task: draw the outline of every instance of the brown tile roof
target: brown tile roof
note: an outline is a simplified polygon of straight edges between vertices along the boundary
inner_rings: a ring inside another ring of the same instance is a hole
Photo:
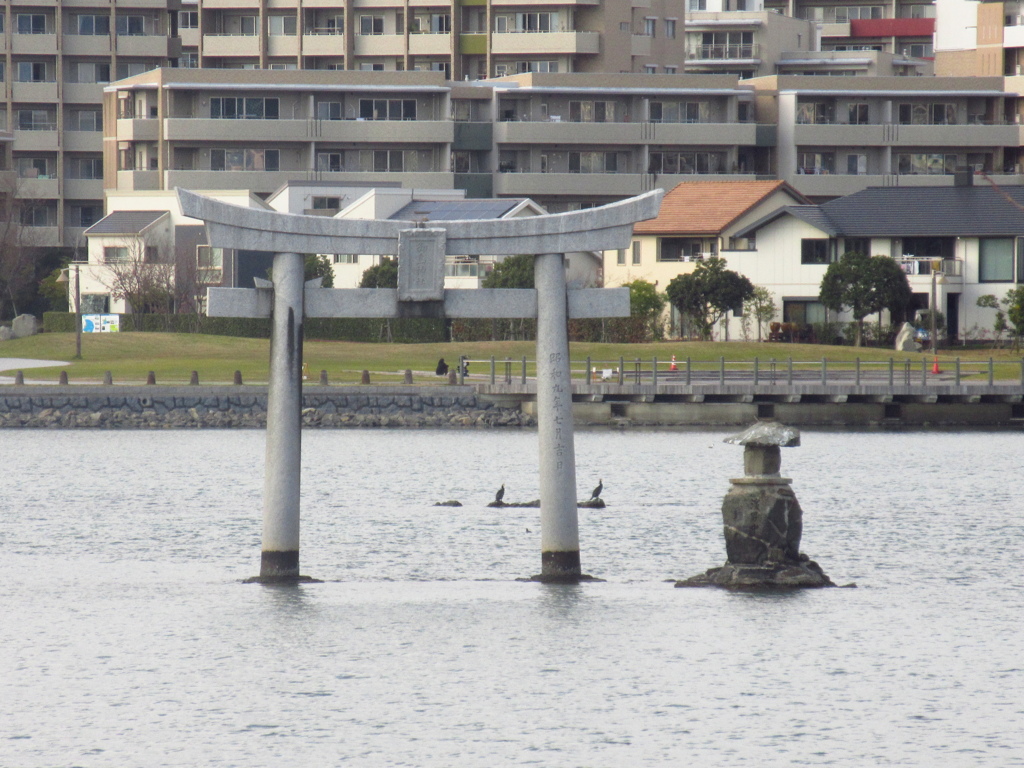
[[[719,234],[738,218],[776,191],[784,190],[794,197],[794,202],[806,204],[810,202],[784,181],[773,180],[761,181],[704,181],[682,182],[665,195],[658,217],[652,220],[636,223],[634,233],[638,235],[678,234],[682,235]]]

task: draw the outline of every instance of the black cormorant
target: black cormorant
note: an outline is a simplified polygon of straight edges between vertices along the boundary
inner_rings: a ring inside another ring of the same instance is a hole
[[[495,502],[502,502],[505,491],[503,483],[497,492],[496,491],[495,498]]]
[[[591,497],[591,501],[599,498],[601,493],[603,489],[603,484],[601,479],[599,477],[599,482],[592,492]]]

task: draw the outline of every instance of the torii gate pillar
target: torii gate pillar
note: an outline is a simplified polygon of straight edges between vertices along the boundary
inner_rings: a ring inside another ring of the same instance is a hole
[[[542,254],[535,258],[534,266],[537,295],[537,400],[540,473],[542,571],[534,579],[543,581],[578,580],[582,578],[578,524],[570,367],[568,350],[566,286],[563,254]]]

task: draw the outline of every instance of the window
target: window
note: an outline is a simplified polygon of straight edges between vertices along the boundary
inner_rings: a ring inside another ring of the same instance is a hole
[[[318,152],[316,156],[316,167],[318,172],[340,172],[344,170],[343,161],[343,154],[339,152]]]
[[[404,169],[404,159],[403,152],[399,150],[378,150],[373,152],[373,172],[402,172]]]
[[[384,64],[380,63],[362,62],[359,67],[360,71],[384,71]]]
[[[103,205],[97,205],[83,204],[85,205],[72,206],[70,218],[71,226],[89,227],[98,222],[103,217]]]
[[[827,239],[805,238],[801,240],[801,264],[824,265],[829,263],[830,241]]]
[[[410,32],[414,34],[436,34],[449,33],[451,30],[451,16],[447,13],[434,13],[434,14],[414,16],[411,23]]]
[[[212,149],[210,153],[211,171],[279,171],[279,151],[275,149],[251,149],[232,148],[228,149]]]
[[[321,102],[317,104],[317,118],[321,120],[342,120],[342,102]]]
[[[44,157],[21,157],[17,159],[17,169],[19,178],[34,178],[47,179],[52,177],[50,161]]]
[[[827,310],[817,299],[783,299],[783,322],[802,325],[827,322]]]
[[[118,35],[139,36],[145,34],[145,17],[140,15],[119,15],[116,19],[116,32]]]
[[[415,120],[417,103],[415,99],[361,99],[359,103],[359,118],[366,120]]]
[[[568,152],[568,169],[570,173],[613,173],[618,172],[618,156],[616,152],[572,152]]]
[[[1014,242],[1012,238],[980,238],[979,243],[979,282],[1014,282]]]
[[[77,34],[82,35],[109,35],[109,15],[88,14],[77,15]]]
[[[870,250],[870,238],[853,238],[847,237],[844,241],[844,253],[849,252],[854,252],[866,255],[871,255]]]
[[[726,156],[724,152],[703,151],[690,151],[686,152],[672,151],[651,151],[648,173],[655,174],[714,174],[723,173],[725,168]]]
[[[117,79],[122,79],[141,74],[152,69],[158,68],[158,64],[143,62],[127,62],[119,61],[116,66],[116,71]]]
[[[46,204],[29,204],[21,209],[21,222],[23,226],[30,227],[52,227],[56,226],[56,207]]]
[[[215,119],[279,119],[279,99],[274,97],[211,97],[210,102],[210,118]]]
[[[950,153],[901,153],[896,156],[896,166],[898,175],[950,175],[954,173],[958,164],[958,155]]]
[[[898,106],[898,120],[901,125],[952,125],[957,124],[957,110],[955,104],[941,103],[903,103]]]
[[[341,197],[325,196],[314,196],[312,199],[312,210],[338,210],[340,207]]]
[[[641,245],[640,241],[634,240],[631,244],[631,261],[632,265],[641,265]]]
[[[269,34],[273,36],[292,36],[296,35],[296,17],[293,15],[271,15],[268,19]]]
[[[48,82],[46,62],[27,62],[23,61],[17,63],[17,80],[20,82]]]
[[[384,35],[384,17],[380,15],[361,15],[359,18],[359,34],[364,36],[373,35]]]
[[[20,109],[15,111],[16,119],[16,129],[22,131],[52,131],[56,129],[56,124],[55,115],[45,110]]]
[[[35,14],[21,13],[16,16],[17,25],[16,28],[17,34],[46,34],[46,16],[43,14]]]
[[[688,10],[693,11],[704,11],[707,9],[707,5],[706,0],[689,0],[688,5]]]
[[[867,173],[867,156],[863,154],[851,154],[847,156],[847,168],[846,173],[850,175],[863,175]]]
[[[623,267],[626,263],[626,249],[618,249],[616,253],[616,264]]]
[[[664,19],[664,27],[665,37],[668,39],[676,39],[676,19]]]
[[[554,32],[559,31],[559,16],[557,12],[529,12],[515,14],[515,32],[541,33]]]
[[[198,29],[199,26],[198,11],[178,11],[178,25],[180,29]]]
[[[664,68],[664,72],[667,74],[678,74],[678,67],[674,65],[666,65]]]
[[[615,117],[615,103],[602,101],[569,101],[569,122],[613,122]]]
[[[649,108],[650,122],[657,122],[671,123],[682,122],[693,123],[702,122],[710,122],[710,104],[706,102],[673,102],[651,101]]]
[[[656,37],[656,18],[644,18],[644,35],[652,38]]]
[[[79,83],[105,83],[110,82],[110,65],[107,63],[85,62],[81,62],[75,65],[76,73],[76,81]]]
[[[198,279],[201,284],[221,283],[223,274],[224,249],[200,244],[197,248],[197,257]]]
[[[646,64],[642,67],[645,74],[657,74],[657,65],[651,64]]]
[[[338,264],[359,264],[359,258],[357,254],[333,254],[333,263]]]
[[[182,68],[198,68],[198,52],[182,52],[179,58],[179,66]]]
[[[133,149],[130,147],[123,147],[118,149],[118,170],[125,171],[135,171],[135,155]]]
[[[124,263],[129,261],[130,255],[128,246],[104,246],[103,253],[104,263]]]
[[[852,125],[866,125],[869,121],[869,110],[867,104],[862,103],[860,104],[852,104],[848,105],[848,122]]]
[[[68,163],[68,178],[79,179],[103,179],[103,164],[101,156],[94,158],[71,158]]]
[[[822,152],[806,151],[804,152],[798,152],[797,161],[797,173],[818,175],[835,173],[835,155],[831,152]]]
[[[797,108],[797,122],[801,124],[830,124],[834,122],[834,104],[830,102],[800,102]]]

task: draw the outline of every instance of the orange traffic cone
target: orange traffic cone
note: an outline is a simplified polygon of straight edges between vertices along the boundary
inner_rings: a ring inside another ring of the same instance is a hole
[[[669,369],[670,370],[674,371],[678,370],[677,364],[676,363],[676,359],[675,355],[671,355],[671,363]]]
[[[941,373],[937,356],[935,355],[932,370],[932,374],[937,374]]]

